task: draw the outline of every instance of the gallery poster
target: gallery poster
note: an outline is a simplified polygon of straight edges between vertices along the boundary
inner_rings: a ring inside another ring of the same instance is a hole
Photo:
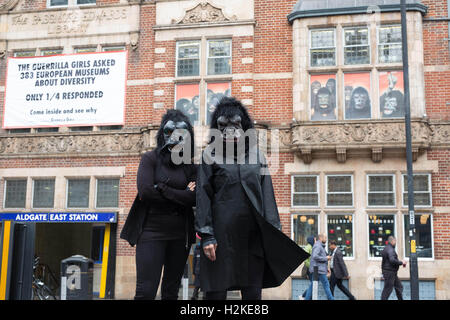
[[[311,120],[319,121],[322,120],[336,120],[336,74],[322,74],[318,75],[310,75],[311,105]]]
[[[371,98],[370,100],[371,84],[370,73],[369,72],[365,73],[344,73],[344,90],[345,112],[345,119],[367,119],[371,118]]]
[[[379,72],[380,110],[381,118],[395,118],[404,117],[405,113],[404,100],[404,92],[403,71],[388,71],[386,72]]]
[[[210,124],[212,114],[220,100],[225,96],[231,97],[231,86],[230,82],[226,82],[222,83],[207,83],[206,106],[206,125]]]
[[[199,93],[199,83],[195,84],[178,84],[176,87],[176,94],[175,109],[183,112],[189,119],[192,125],[197,125],[199,121],[199,108],[200,104]]]

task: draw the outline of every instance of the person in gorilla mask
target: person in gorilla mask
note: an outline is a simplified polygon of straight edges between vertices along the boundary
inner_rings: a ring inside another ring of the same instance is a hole
[[[147,152],[143,155],[138,169],[137,180],[138,194],[131,209],[121,234],[121,238],[127,240],[133,247],[136,243],[136,270],[137,274],[135,299],[155,299],[161,276],[163,265],[164,269],[161,287],[161,300],[174,300],[178,299],[178,293],[182,276],[191,245],[195,240],[193,207],[195,203],[196,195],[195,190],[196,168],[190,158],[185,162],[174,161],[173,153],[181,146],[182,152],[191,151],[192,156],[194,147],[193,136],[193,129],[187,117],[179,110],[169,110],[163,117],[157,135],[157,146],[155,150]]]

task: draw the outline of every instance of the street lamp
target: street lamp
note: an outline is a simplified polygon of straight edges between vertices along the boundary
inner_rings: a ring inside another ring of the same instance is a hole
[[[409,227],[409,230],[404,231],[409,232],[410,246],[410,278],[411,300],[419,300],[418,266],[416,248],[415,225],[414,202],[413,168],[412,163],[412,148],[411,125],[410,99],[409,80],[409,67],[408,52],[407,31],[406,0],[400,0],[401,8],[402,41],[403,72],[404,82],[405,127],[406,143],[407,176],[408,194]]]

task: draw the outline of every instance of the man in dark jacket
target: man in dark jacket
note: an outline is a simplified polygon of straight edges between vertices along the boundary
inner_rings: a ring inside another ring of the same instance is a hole
[[[402,291],[403,291],[403,287],[397,275],[398,271],[400,265],[406,266],[406,261],[400,261],[395,251],[396,239],[394,236],[388,236],[388,243],[382,252],[382,272],[384,279],[384,287],[381,296],[381,300],[387,300],[392,292],[394,288],[397,296],[398,300],[403,300]]]
[[[342,280],[349,278],[348,271],[344,261],[342,253],[338,247],[336,241],[332,239],[329,246],[331,253],[330,267],[331,271],[330,282],[330,290],[334,296],[334,291],[336,284],[340,290],[351,300],[356,300],[349,290],[343,285]]]

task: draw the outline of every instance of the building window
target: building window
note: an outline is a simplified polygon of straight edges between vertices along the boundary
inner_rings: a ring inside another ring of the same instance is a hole
[[[33,199],[32,204],[33,202],[32,208],[54,208],[55,179],[39,179],[37,180],[33,180]]]
[[[384,71],[379,73],[379,81],[380,103],[380,113],[382,118],[403,118],[405,115],[404,96],[403,71]]]
[[[369,257],[381,257],[381,253],[388,242],[388,236],[395,236],[395,215],[369,215],[368,225],[369,235]]]
[[[320,30],[310,30],[310,63],[311,67],[332,66],[336,66],[336,48],[335,33],[335,29],[322,29]]]
[[[401,25],[396,25],[394,26],[383,26],[379,27],[378,32],[378,63],[402,63],[402,42]]]
[[[62,7],[66,6],[87,5],[91,5],[96,4],[96,0],[47,0],[47,7]]]
[[[224,96],[231,97],[231,82],[208,82],[206,90],[206,107],[205,117],[206,125],[210,125],[212,115],[216,107],[220,101]]]
[[[369,32],[368,28],[345,28],[344,31],[344,65],[366,64],[370,64],[370,53],[369,36]]]
[[[76,53],[90,53],[98,51],[96,47],[85,47],[83,48],[75,48],[74,51]]]
[[[40,133],[57,132],[59,131],[59,128],[57,127],[46,127],[42,128],[36,128],[36,132]]]
[[[207,75],[214,75],[231,74],[231,40],[227,39],[228,40],[208,40],[207,44],[208,48],[207,50],[208,54],[207,58],[208,62],[207,65]]]
[[[335,240],[339,248],[342,252],[345,257],[353,257],[353,218],[352,214],[347,215],[327,215],[327,235],[328,241]]]
[[[413,178],[414,198],[414,206],[425,207],[432,205],[431,184],[431,174],[414,174]],[[408,188],[407,175],[403,175],[403,206],[408,206]]]
[[[176,99],[175,105],[175,109],[183,112],[189,119],[192,125],[199,125],[200,99],[200,87],[198,83],[195,84],[177,84],[176,87],[175,99]]]
[[[31,50],[27,51],[20,51],[14,52],[14,57],[31,57],[35,56],[36,52],[36,50]]]
[[[42,50],[41,51],[41,56],[46,56],[59,55],[63,53],[63,49],[44,49]]]
[[[327,183],[326,204],[333,207],[338,206],[344,206],[349,207],[353,206],[353,179],[352,175],[328,175],[327,178]]]
[[[5,191],[4,204],[4,208],[25,208],[26,195],[27,181],[26,179],[15,179],[13,180],[5,180]]]
[[[73,127],[69,127],[70,131],[74,132],[78,132],[93,131],[93,126],[75,126]]]
[[[311,120],[315,121],[332,120],[336,120],[337,118],[336,107],[337,103],[336,86],[336,74],[319,74],[315,75],[310,75],[310,88],[311,98],[310,102],[311,104],[310,108]]]
[[[126,47],[124,46],[104,46],[103,48],[102,46],[102,50],[103,52],[118,51],[122,51],[126,50]]]
[[[367,192],[367,196],[368,206],[395,206],[395,190],[394,186],[395,184],[395,180],[394,175],[367,175],[367,183],[368,187]]]
[[[108,207],[118,207],[119,201],[119,179],[97,179],[96,205],[97,208]]]
[[[315,207],[319,206],[318,176],[292,176],[292,206],[297,207]]]
[[[306,239],[310,236],[315,236],[319,234],[319,215],[303,214],[292,214],[292,236],[294,241],[300,246],[304,248],[308,244]]]
[[[67,208],[85,208],[89,207],[89,193],[90,179],[68,179],[67,196]]]
[[[422,258],[433,258],[432,228],[432,215],[428,214],[415,214],[415,225],[416,233],[415,231],[416,241],[416,249],[417,257]],[[409,215],[404,215],[404,221],[405,249],[405,256],[410,257],[410,247],[409,226],[410,228],[409,219]]]
[[[192,76],[199,76],[200,72],[200,41],[178,41],[176,47],[177,45],[177,58],[176,62],[177,66],[177,77]]]

